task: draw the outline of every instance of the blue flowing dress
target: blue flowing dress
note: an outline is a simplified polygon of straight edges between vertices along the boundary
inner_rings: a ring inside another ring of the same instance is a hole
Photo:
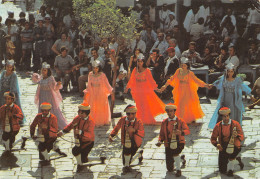
[[[242,125],[242,113],[245,112],[245,111],[242,99],[242,91],[244,91],[248,96],[249,94],[250,96],[251,90],[248,86],[243,83],[240,77],[236,77],[233,81],[227,81],[225,76],[223,76],[218,80],[213,83],[213,85],[219,90],[220,90],[219,96],[217,102],[218,103],[215,111],[209,123],[209,128],[213,129],[218,121],[218,116],[219,118],[218,112],[221,107],[229,107],[231,110],[230,118],[237,121]]]
[[[0,75],[0,106],[4,105],[5,104],[4,93],[10,91],[8,92],[13,92],[15,95],[15,104],[19,106],[22,111],[22,109],[20,99],[20,92],[19,88],[18,79],[16,73],[14,72],[10,75],[5,77],[6,71],[5,69]],[[25,116],[24,114],[23,124],[26,120]]]

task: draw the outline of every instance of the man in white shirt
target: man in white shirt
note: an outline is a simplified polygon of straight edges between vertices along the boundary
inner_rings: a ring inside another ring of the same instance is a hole
[[[157,48],[159,49],[159,53],[160,55],[164,53],[162,52],[165,52],[169,45],[164,39],[164,34],[162,33],[158,33],[158,39],[154,44],[150,51],[151,54],[153,50],[153,49]]]
[[[186,15],[185,19],[183,23],[183,25],[187,33],[190,33],[191,28],[191,24],[192,26],[195,22],[195,18],[196,20],[195,16],[198,11],[198,7],[194,7],[188,11]]]
[[[170,20],[168,20],[169,16],[170,10],[167,9],[167,5],[165,4],[163,4],[162,8],[163,9],[159,11],[160,28],[164,30],[163,31],[167,28],[166,22]]]
[[[206,20],[210,13],[210,9],[209,4],[207,1],[202,5],[201,5],[198,12],[196,18],[198,18],[194,20],[197,21],[198,21],[198,20],[201,16],[204,20],[204,24],[206,21]]]
[[[227,15],[224,16],[220,24],[222,27],[222,24],[228,16],[229,18],[230,16],[232,24],[236,27],[236,19],[234,15],[232,15],[232,10],[233,9],[229,8],[227,10]]]

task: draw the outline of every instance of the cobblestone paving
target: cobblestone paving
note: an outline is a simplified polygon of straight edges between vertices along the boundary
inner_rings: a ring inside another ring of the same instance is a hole
[[[126,174],[122,174],[122,167],[120,134],[112,144],[108,143],[108,135],[119,118],[112,120],[110,126],[99,127],[95,129],[95,145],[90,154],[92,156],[106,155],[108,158],[104,164],[96,162],[88,163],[82,173],[76,174],[76,162],[71,152],[73,145],[70,141],[73,141],[73,131],[65,135],[64,139],[59,139],[58,145],[60,146],[61,150],[67,153],[68,157],[59,158],[59,156],[55,156],[51,157],[51,166],[44,167],[40,167],[38,152],[35,143],[30,140],[26,142],[26,150],[20,150],[20,145],[16,145],[13,152],[14,156],[6,162],[1,155],[4,149],[2,145],[0,147],[0,163],[2,167],[0,169],[0,179],[17,179],[42,178],[46,179],[53,178],[61,178],[65,179],[74,178],[154,178],[175,178],[175,172],[171,173],[167,172],[165,162],[164,146],[156,147],[155,144],[157,142],[160,128],[160,122],[164,117],[158,118],[158,125],[152,126],[145,126],[145,135],[144,142],[142,146],[144,150],[144,159],[142,165],[137,165],[137,160],[133,164],[133,172]],[[198,120],[198,126],[189,125],[191,131],[190,135],[186,137],[186,146],[182,153],[186,155],[187,165],[182,170],[182,178],[226,178],[226,176],[218,174],[217,161],[217,150],[211,145],[210,141],[211,131],[206,128],[216,106],[216,100],[210,99],[210,104],[205,99],[201,99],[202,107],[205,114],[205,118]],[[246,138],[241,153],[242,160],[245,165],[244,170],[240,170],[237,164],[235,168],[235,178],[260,178],[260,129],[260,112],[259,108],[248,111],[244,114],[243,127],[244,133]],[[37,113],[37,109],[34,103],[34,97],[37,85],[33,84],[30,78],[23,73],[18,73],[21,92],[22,107],[27,119],[26,125],[22,127],[16,139],[18,139],[24,136],[29,136],[29,125],[32,121]],[[67,120],[71,121],[77,113],[77,106],[82,102],[82,98],[77,94],[69,93],[63,95],[63,101],[61,108]],[[120,101],[116,101],[115,112],[122,112],[126,105],[135,103],[130,99],[126,99],[125,102]],[[164,101],[166,104],[170,101]],[[10,164],[12,168],[8,167]]]

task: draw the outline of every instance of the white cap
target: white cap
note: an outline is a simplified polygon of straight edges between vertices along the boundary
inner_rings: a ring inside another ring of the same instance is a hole
[[[92,67],[100,67],[101,66],[101,62],[98,60],[96,60],[92,62]]]
[[[7,63],[5,64],[9,65],[14,66],[14,60],[7,60]]]
[[[226,69],[228,70],[235,69],[235,67],[232,63],[228,63],[230,64],[226,65]]]
[[[189,62],[188,58],[184,57],[181,57],[181,63],[184,64],[189,63]]]
[[[44,18],[47,19],[45,18],[50,18],[51,19],[50,15],[48,14],[46,14]]]
[[[41,16],[37,18],[37,22],[42,21],[44,21],[43,16],[42,18]]]
[[[50,67],[50,65],[45,62],[42,64],[42,68],[49,69]]]
[[[138,59],[144,59],[145,58],[143,54],[141,53],[140,53],[137,58]]]

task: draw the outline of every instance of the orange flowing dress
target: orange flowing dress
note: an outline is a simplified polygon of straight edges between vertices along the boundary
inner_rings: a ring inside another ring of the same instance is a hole
[[[182,68],[178,68],[175,73],[167,82],[170,85],[174,88],[172,92],[174,101],[174,103],[177,107],[176,115],[184,120],[185,120],[186,123],[190,123],[198,119],[203,118],[204,114],[201,108],[199,98],[197,93],[198,87],[205,87],[206,83],[197,78],[192,71],[189,71],[187,75],[182,75]]]
[[[113,88],[110,85],[105,74],[101,72],[97,75],[94,75],[93,72],[90,72],[88,78],[88,85],[85,91],[84,92],[85,94],[83,103],[86,103],[85,102],[89,104],[91,108],[90,111],[90,116],[94,119],[96,126],[100,126],[109,124],[111,120],[111,114],[109,104],[108,97],[112,92]]]
[[[137,72],[137,68],[134,68],[129,81],[126,87],[128,90],[130,87],[132,96],[136,104],[137,110],[137,118],[141,119],[144,124],[150,124],[148,125],[154,124],[156,123],[155,116],[165,113],[165,105],[155,93],[154,91],[157,87],[157,85],[152,76],[151,72],[148,68],[142,72],[141,73]]]

